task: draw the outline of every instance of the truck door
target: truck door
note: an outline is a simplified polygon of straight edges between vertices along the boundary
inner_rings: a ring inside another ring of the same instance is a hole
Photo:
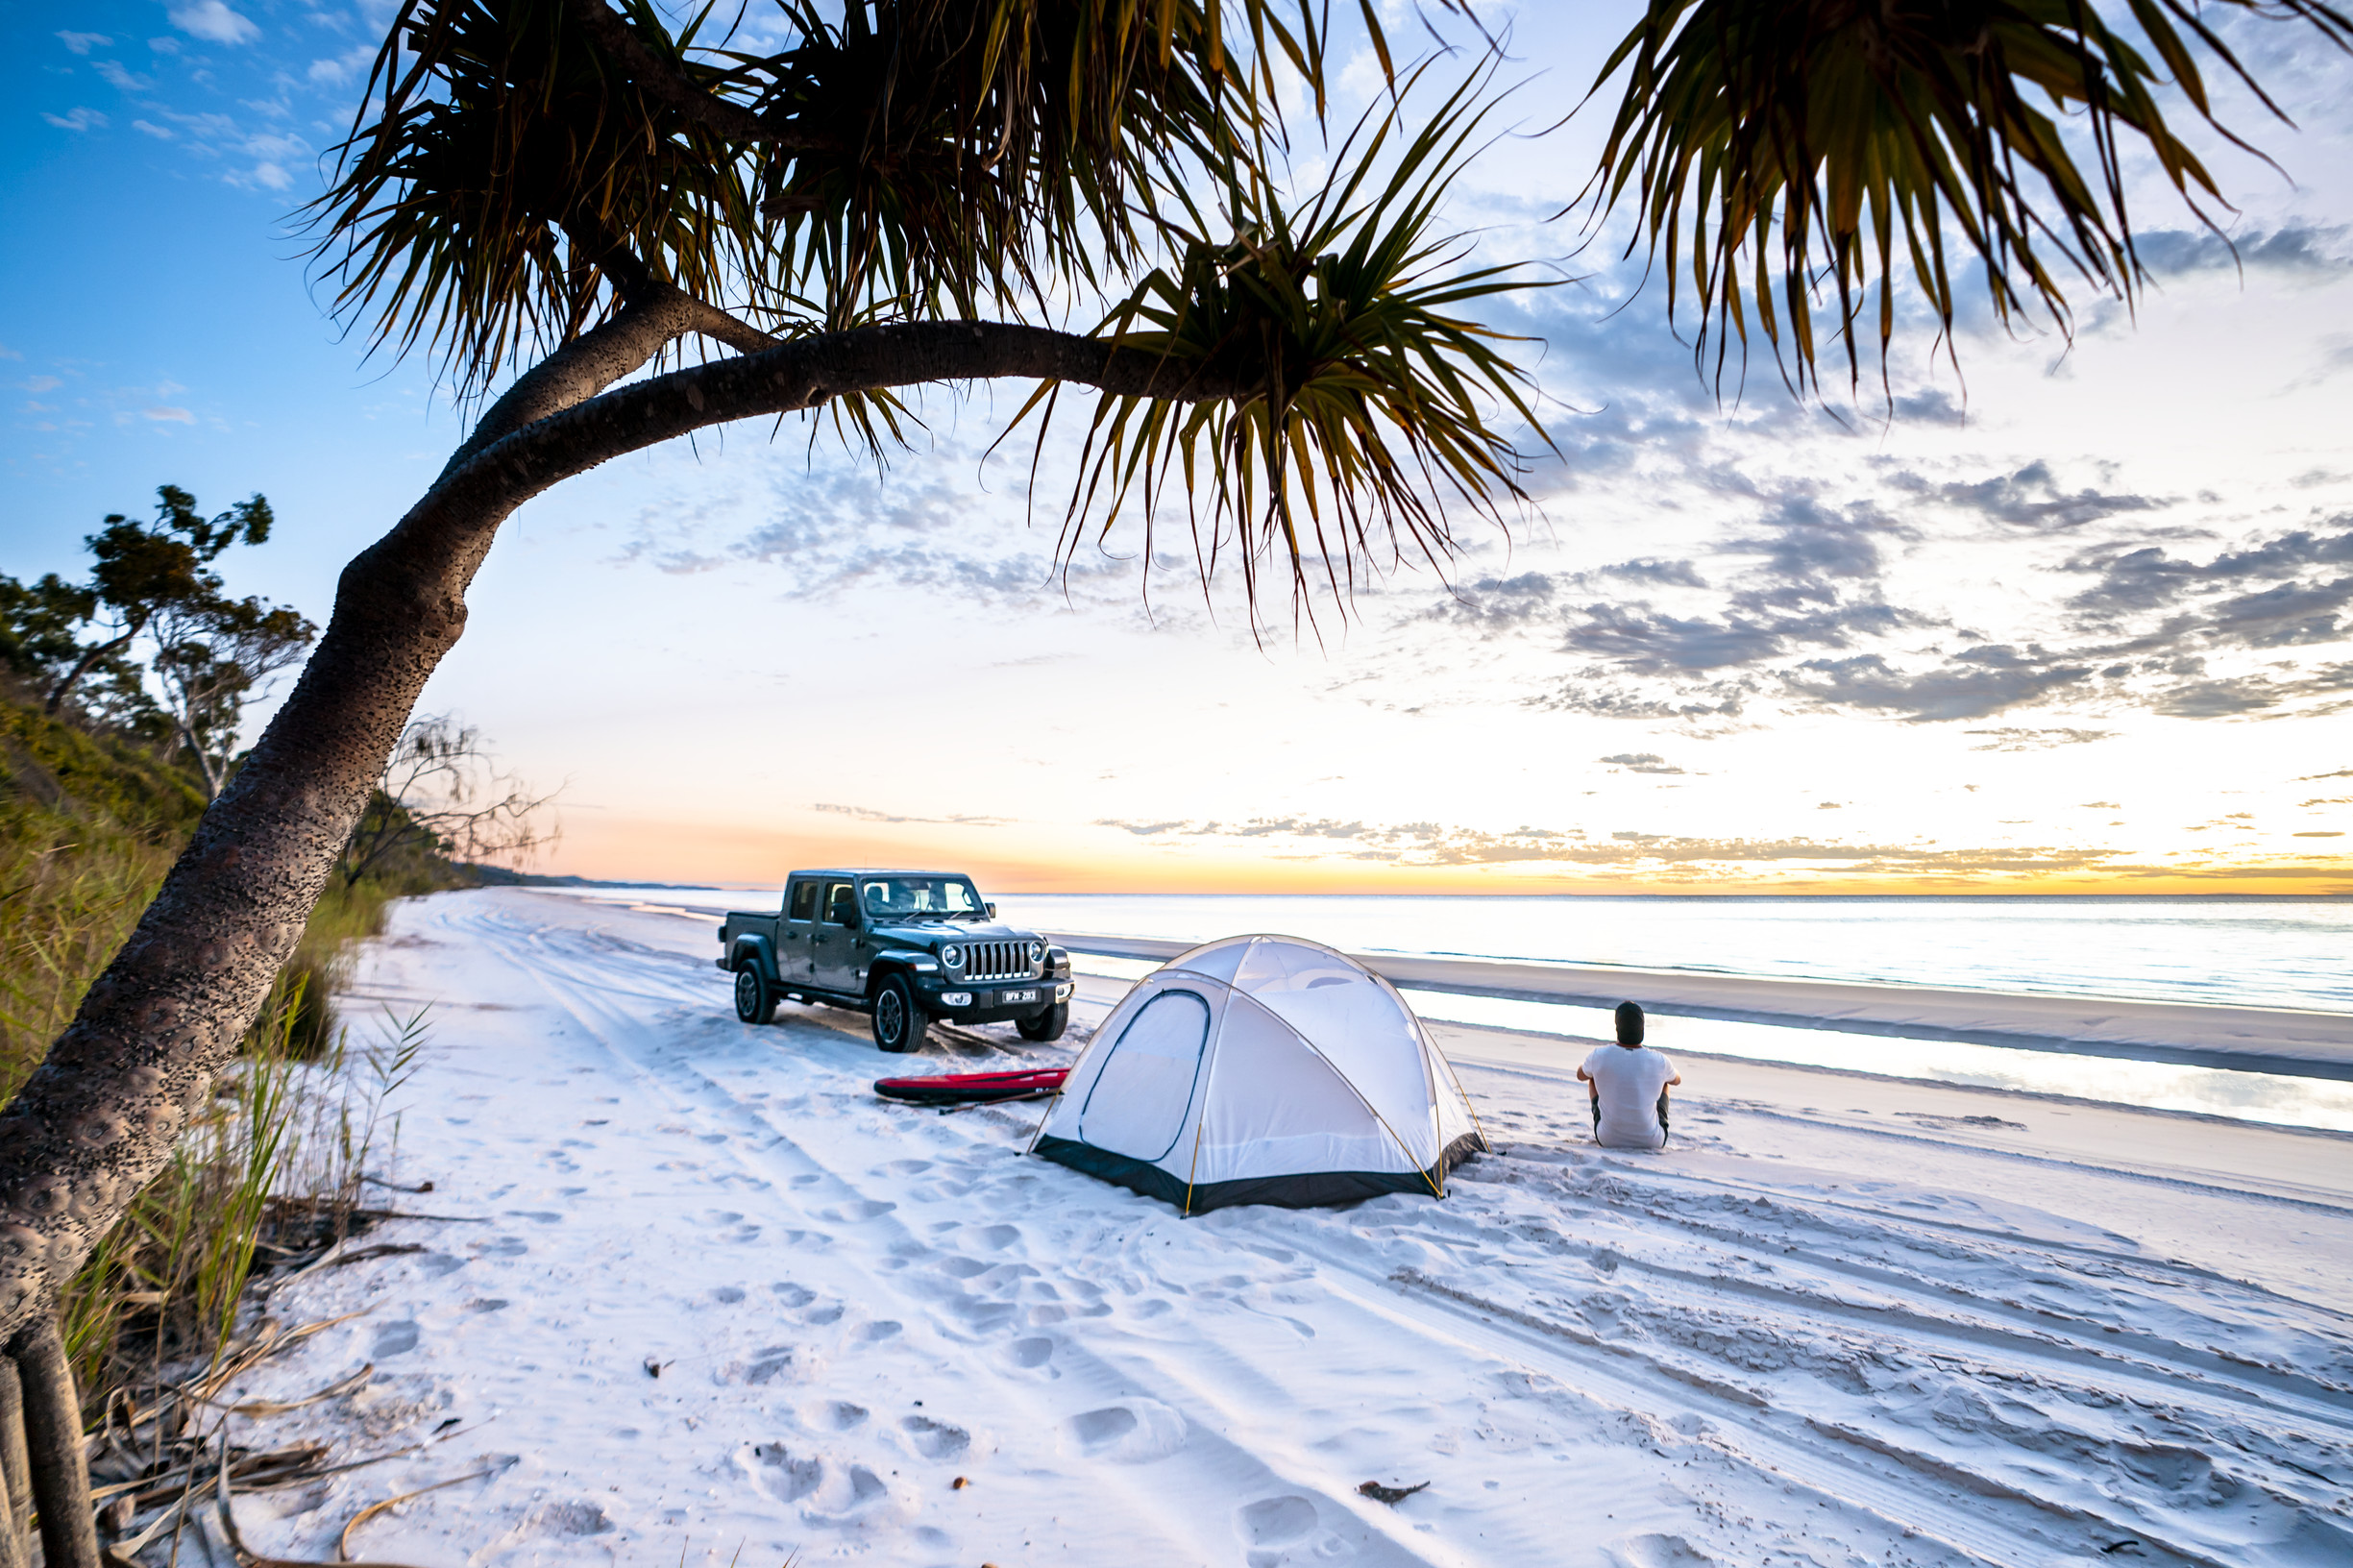
[[[815,986],[829,991],[855,993],[862,989],[856,975],[857,932],[850,923],[856,915],[855,887],[851,881],[844,879],[824,881],[818,902],[818,919],[813,922],[811,943]]]
[[[812,982],[812,942],[820,885],[816,879],[797,879],[789,885],[777,927],[776,955],[779,979],[788,986]]]

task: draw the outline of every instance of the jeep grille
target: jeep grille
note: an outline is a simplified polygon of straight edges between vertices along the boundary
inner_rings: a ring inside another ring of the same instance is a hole
[[[1028,942],[974,942],[965,945],[966,961],[962,978],[976,981],[992,981],[1034,978],[1038,970],[1028,958]]]

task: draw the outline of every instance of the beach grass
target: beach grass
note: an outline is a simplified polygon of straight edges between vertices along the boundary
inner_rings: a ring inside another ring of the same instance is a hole
[[[166,1366],[221,1353],[254,1270],[314,1255],[347,1235],[361,1205],[361,1176],[381,1153],[382,1102],[414,1059],[426,1020],[388,1018],[362,1031],[375,1042],[356,1046],[331,1002],[358,942],[379,932],[393,898],[452,884],[451,868],[428,854],[354,882],[333,877],[231,1066],[218,1078],[208,1113],[192,1119],[168,1164],[86,1262],[60,1303],[63,1331],[87,1415],[100,1423],[122,1402],[163,1385]],[[202,795],[145,748],[50,719],[21,701],[0,701],[0,1104],[11,1098],[71,1021],[85,994],[131,935],[203,810]]]

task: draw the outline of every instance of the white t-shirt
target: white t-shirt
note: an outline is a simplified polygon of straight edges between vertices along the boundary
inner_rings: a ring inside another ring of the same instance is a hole
[[[1653,1149],[1662,1147],[1666,1137],[1657,1117],[1657,1097],[1676,1072],[1666,1056],[1647,1046],[1630,1048],[1613,1044],[1595,1049],[1582,1064],[1583,1070],[1598,1084],[1601,1114],[1597,1141],[1605,1147]]]

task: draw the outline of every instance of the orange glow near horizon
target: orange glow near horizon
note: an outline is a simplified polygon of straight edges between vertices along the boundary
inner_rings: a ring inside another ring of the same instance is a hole
[[[561,845],[531,870],[601,880],[772,887],[794,869],[827,866],[900,866],[964,870],[990,892],[1066,894],[1398,894],[2110,895],[2177,896],[2256,894],[2317,897],[2353,895],[2353,862],[2309,858],[2204,863],[2175,868],[2142,861],[2047,870],[1845,870],[1802,863],[1766,870],[1718,862],[1663,867],[1561,868],[1543,862],[1459,865],[1358,861],[1333,854],[1251,854],[1220,844],[1164,847],[1103,842],[1099,829],[1055,832],[1029,823],[992,827],[854,826],[816,833],[600,815],[568,818]]]

